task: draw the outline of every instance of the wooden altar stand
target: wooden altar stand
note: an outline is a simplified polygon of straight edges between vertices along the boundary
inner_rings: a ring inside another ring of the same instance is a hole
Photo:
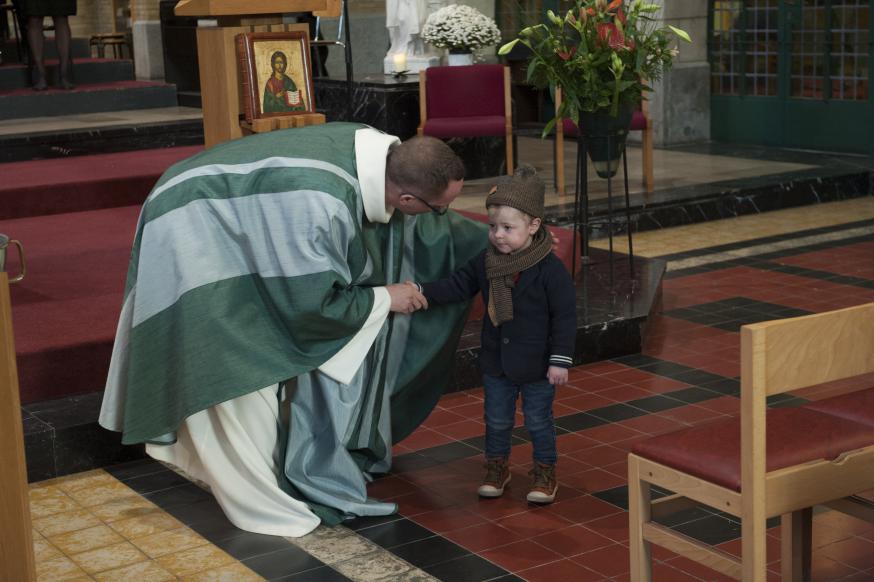
[[[244,112],[241,75],[239,68],[235,40],[237,34],[252,32],[280,32],[298,30],[309,33],[307,24],[281,24],[281,14],[293,12],[312,12],[317,16],[334,16],[338,3],[331,0],[180,0],[174,11],[179,16],[210,17],[218,19],[218,27],[198,27],[197,40],[201,86],[205,147],[209,147],[253,133],[325,123],[325,115],[317,113],[258,119],[250,124],[241,119]]]
[[[7,273],[0,271],[0,465],[3,469],[0,473],[0,580],[28,582],[36,579],[31,520],[23,438],[18,379],[12,325],[10,298]]]

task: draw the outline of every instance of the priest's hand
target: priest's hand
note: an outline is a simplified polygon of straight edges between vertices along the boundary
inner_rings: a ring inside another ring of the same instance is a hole
[[[427,301],[423,294],[419,292],[416,286],[405,283],[385,286],[391,298],[391,305],[390,310],[393,312],[409,314],[421,309],[427,309],[428,305]]]

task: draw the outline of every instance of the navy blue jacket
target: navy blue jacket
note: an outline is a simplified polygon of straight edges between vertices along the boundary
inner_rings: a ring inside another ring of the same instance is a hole
[[[569,273],[557,257],[551,253],[537,264],[521,273],[512,291],[513,319],[495,328],[486,312],[483,321],[479,362],[482,373],[494,376],[505,376],[513,382],[526,383],[545,379],[547,368],[552,365],[568,368],[572,365],[576,332],[576,300],[575,289]],[[489,285],[485,269],[485,250],[450,277],[423,285],[423,292],[431,306],[466,300],[481,292],[484,304],[488,301]]]

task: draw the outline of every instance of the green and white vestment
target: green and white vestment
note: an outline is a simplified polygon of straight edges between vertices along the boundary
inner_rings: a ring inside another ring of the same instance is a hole
[[[407,316],[388,313],[387,283],[444,278],[476,254],[486,244],[483,227],[456,214],[405,216],[384,206],[384,173],[387,148],[396,139],[358,124],[333,124],[273,132],[222,144],[172,167],[160,180],[142,207],[100,421],[108,429],[122,431],[124,443],[148,442],[150,455],[172,462],[209,484],[228,516],[241,528],[278,535],[304,535],[321,520],[334,524],[347,515],[383,515],[395,510],[394,505],[367,499],[365,485],[369,473],[384,472],[391,466],[391,444],[405,437],[424,420],[442,393],[467,306],[452,305]]]

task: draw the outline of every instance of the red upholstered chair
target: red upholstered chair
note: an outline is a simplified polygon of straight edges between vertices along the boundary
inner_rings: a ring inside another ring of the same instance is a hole
[[[652,123],[648,115],[648,102],[643,101],[639,110],[634,111],[631,122],[630,131],[642,131],[642,179],[646,192],[652,192],[654,187],[653,162],[653,146]],[[564,118],[561,123],[556,124],[555,151],[556,181],[556,191],[560,194],[565,194],[564,157],[564,137],[577,138],[579,134],[579,129],[571,119]],[[561,88],[557,86],[555,101],[557,110],[561,103]]]
[[[782,580],[795,582],[809,578],[811,539],[811,507],[824,504],[868,520],[874,519],[874,506],[851,496],[874,489],[874,389],[867,380],[874,371],[874,303],[789,319],[745,325],[741,329],[741,416],[700,424],[637,442],[628,457],[631,582],[649,582],[652,578],[652,543],[703,564],[731,578],[752,582],[764,582],[770,577],[767,572],[767,518],[782,517],[781,552]],[[742,538],[741,559],[673,530],[655,520],[687,506],[697,502],[740,518]],[[855,392],[815,404],[768,409],[767,397],[806,387],[858,376]],[[653,500],[650,489],[654,484],[675,494]]]
[[[506,142],[506,166],[508,175],[513,173],[513,134],[510,90],[511,86],[509,68],[499,64],[479,64],[467,66],[430,67],[419,73],[420,89],[420,123],[417,134],[439,138],[505,136]]]

